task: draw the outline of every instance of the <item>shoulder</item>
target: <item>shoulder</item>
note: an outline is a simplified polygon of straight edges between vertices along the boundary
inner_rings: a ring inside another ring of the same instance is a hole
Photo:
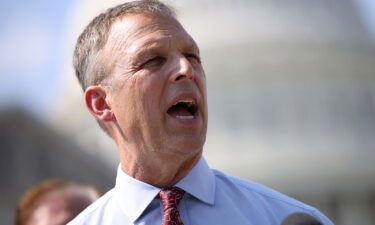
[[[83,225],[88,224],[92,225],[97,224],[101,224],[100,222],[102,219],[102,215],[110,201],[113,197],[113,190],[110,190],[93,203],[80,213],[80,214],[67,224],[68,225]]]
[[[314,212],[316,209],[312,207],[281,193],[260,184],[225,174],[222,172],[215,170],[213,170],[217,183],[219,189],[222,188],[231,190],[234,194],[239,195],[243,195],[243,197],[251,196],[252,199],[260,200],[263,204],[273,206],[282,206],[287,207],[289,206],[298,209],[298,208],[304,211]]]
[[[274,190],[259,184],[246,180],[225,174],[217,170],[213,170],[214,175],[215,175],[217,195],[228,197],[227,199],[237,199],[236,205],[240,202],[242,208],[247,208],[256,207],[258,212],[269,217],[275,217],[277,221],[284,218],[288,215],[295,212],[305,212],[319,219],[324,225],[333,225],[333,223],[323,214],[315,208]]]

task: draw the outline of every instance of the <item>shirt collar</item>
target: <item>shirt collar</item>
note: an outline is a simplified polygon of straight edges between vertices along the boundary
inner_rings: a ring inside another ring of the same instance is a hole
[[[135,222],[147,207],[160,191],[161,189],[148,184],[141,181],[137,180],[123,172],[120,165],[118,168],[117,173],[116,183],[115,190],[115,197],[121,209],[132,222]]]
[[[197,164],[193,168],[186,176],[175,185],[176,186],[184,190],[189,193],[189,194],[206,203],[212,205],[214,204],[215,190],[215,178],[213,173],[206,163],[205,158],[201,157]]]
[[[115,190],[115,197],[121,209],[132,222],[135,222],[152,201],[157,195],[161,189],[135,179],[123,172],[120,165],[117,170],[117,174]],[[202,156],[199,161],[186,176],[175,185],[176,186],[184,190],[191,195],[204,202],[211,205],[214,203],[215,189],[215,177]]]

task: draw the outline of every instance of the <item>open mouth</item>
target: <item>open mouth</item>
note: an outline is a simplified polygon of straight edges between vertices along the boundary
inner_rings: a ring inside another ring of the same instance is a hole
[[[181,119],[194,119],[195,116],[197,112],[198,108],[197,104],[196,104],[195,100],[191,99],[184,99],[178,101],[167,110],[167,112],[170,116]]]

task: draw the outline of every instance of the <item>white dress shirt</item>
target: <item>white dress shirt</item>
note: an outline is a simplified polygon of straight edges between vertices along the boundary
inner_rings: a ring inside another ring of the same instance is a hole
[[[185,225],[233,225],[237,224],[246,225],[279,225],[286,216],[294,212],[305,212],[315,217],[325,225],[334,225],[331,221],[316,209],[261,185],[224,174],[223,173],[209,168],[203,157],[202,157],[192,170],[180,181],[175,185],[186,192],[178,207],[181,218]],[[122,171],[119,165],[115,187],[91,205],[67,225],[128,225],[132,224],[143,225],[162,225],[163,208],[161,200],[156,197],[161,189],[135,179],[129,176]]]

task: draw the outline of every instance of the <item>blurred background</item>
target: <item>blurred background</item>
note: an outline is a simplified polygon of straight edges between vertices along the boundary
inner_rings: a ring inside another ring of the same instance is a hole
[[[209,127],[204,154],[210,166],[228,173],[266,185],[318,208],[337,224],[348,225],[355,224],[368,225],[375,224],[375,0],[362,0],[168,0],[179,12],[180,21],[195,39],[200,47],[208,81]],[[116,147],[100,129],[84,107],[82,95],[71,66],[72,54],[76,39],[87,23],[100,12],[124,1],[114,0],[72,0],[58,1],[36,0],[14,0],[1,3],[0,25],[0,224],[13,224],[14,209],[20,196],[30,187],[47,178],[61,177],[95,185],[106,191],[114,185],[115,173],[118,164]]]

